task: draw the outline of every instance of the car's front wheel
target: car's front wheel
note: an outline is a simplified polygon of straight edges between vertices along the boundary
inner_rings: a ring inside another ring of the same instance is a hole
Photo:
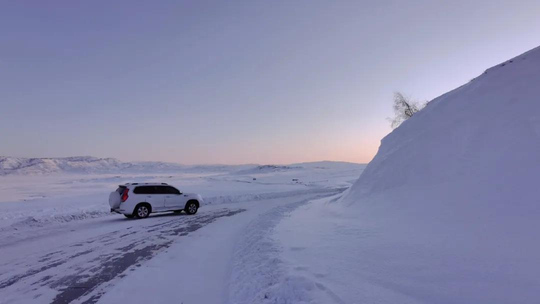
[[[146,204],[141,204],[136,207],[134,214],[135,217],[140,219],[148,217],[150,213],[150,209],[148,205]]]
[[[198,209],[198,203],[195,201],[188,201],[186,205],[184,210],[186,213],[187,214],[191,215],[197,213]]]

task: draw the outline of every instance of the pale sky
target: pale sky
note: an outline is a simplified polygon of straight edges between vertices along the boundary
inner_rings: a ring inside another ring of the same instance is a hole
[[[392,95],[395,90],[421,100],[430,100],[470,80],[491,66],[540,45],[540,1],[183,1],[0,1],[0,155],[24,157],[57,157],[83,155],[117,158],[126,161],[142,160],[167,161],[191,164],[287,163],[324,160],[367,162],[375,155],[381,139],[391,131],[387,118],[392,115]]]

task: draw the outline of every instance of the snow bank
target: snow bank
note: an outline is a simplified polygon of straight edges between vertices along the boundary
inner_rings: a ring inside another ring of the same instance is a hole
[[[347,207],[347,214],[377,236],[358,239],[358,247],[364,248],[358,255],[358,261],[369,261],[363,280],[402,294],[417,302],[442,303],[537,303],[537,292],[540,285],[540,274],[538,232],[540,228],[540,193],[538,186],[540,177],[540,47],[490,69],[467,84],[430,102],[427,107],[383,139],[377,154],[342,201]]]
[[[383,139],[377,155],[367,167],[353,188],[349,201],[356,201],[359,196],[368,195],[396,188],[405,188],[461,181],[465,178],[483,183],[479,186],[474,186],[482,193],[486,193],[487,186],[505,184],[504,191],[512,195],[516,193],[511,185],[516,185],[522,182],[530,186],[539,175],[540,153],[540,84],[540,47],[488,70],[469,83],[430,102],[427,107]]]

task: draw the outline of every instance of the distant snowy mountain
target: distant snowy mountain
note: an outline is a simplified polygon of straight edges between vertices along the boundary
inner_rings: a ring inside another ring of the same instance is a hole
[[[179,164],[158,162],[122,162],[113,158],[101,158],[86,156],[81,157],[51,158],[26,158],[0,157],[0,175],[9,175],[13,174],[22,175],[65,173],[110,173],[133,172],[171,172],[181,170],[186,167]]]
[[[259,165],[255,164],[239,165],[193,165],[191,166],[165,162],[125,162],[112,158],[100,158],[88,156],[57,158],[27,158],[5,157],[0,156],[0,176],[5,175],[38,175],[64,173],[87,174],[94,173],[104,174],[109,173],[113,174],[122,173],[146,173],[150,172],[159,173],[190,172],[194,173],[209,172],[226,172],[238,174],[251,174],[295,170],[300,170],[304,168],[317,168],[321,169],[362,167],[363,165],[350,163],[338,162],[320,162],[296,164],[287,166],[283,165]]]
[[[365,277],[360,279],[358,285],[371,286],[375,284],[388,290],[386,297],[377,295],[377,302],[402,303],[537,303],[540,271],[538,233],[540,229],[540,88],[540,47],[493,67],[470,82],[431,101],[426,107],[383,139],[377,155],[366,168],[342,202],[365,230],[376,237],[354,238],[358,248],[357,260],[369,265],[361,269]],[[359,302],[376,302],[360,298]]]

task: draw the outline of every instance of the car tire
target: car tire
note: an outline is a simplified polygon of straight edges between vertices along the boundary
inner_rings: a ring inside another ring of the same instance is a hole
[[[148,204],[140,204],[136,206],[134,213],[134,217],[139,219],[146,218],[149,216],[150,212],[151,212],[150,207]]]
[[[186,205],[184,211],[187,213],[185,214],[191,215],[196,214],[198,210],[198,202],[193,200],[189,201],[188,201]]]
[[[125,217],[131,219],[135,216],[131,214],[124,214]]]

